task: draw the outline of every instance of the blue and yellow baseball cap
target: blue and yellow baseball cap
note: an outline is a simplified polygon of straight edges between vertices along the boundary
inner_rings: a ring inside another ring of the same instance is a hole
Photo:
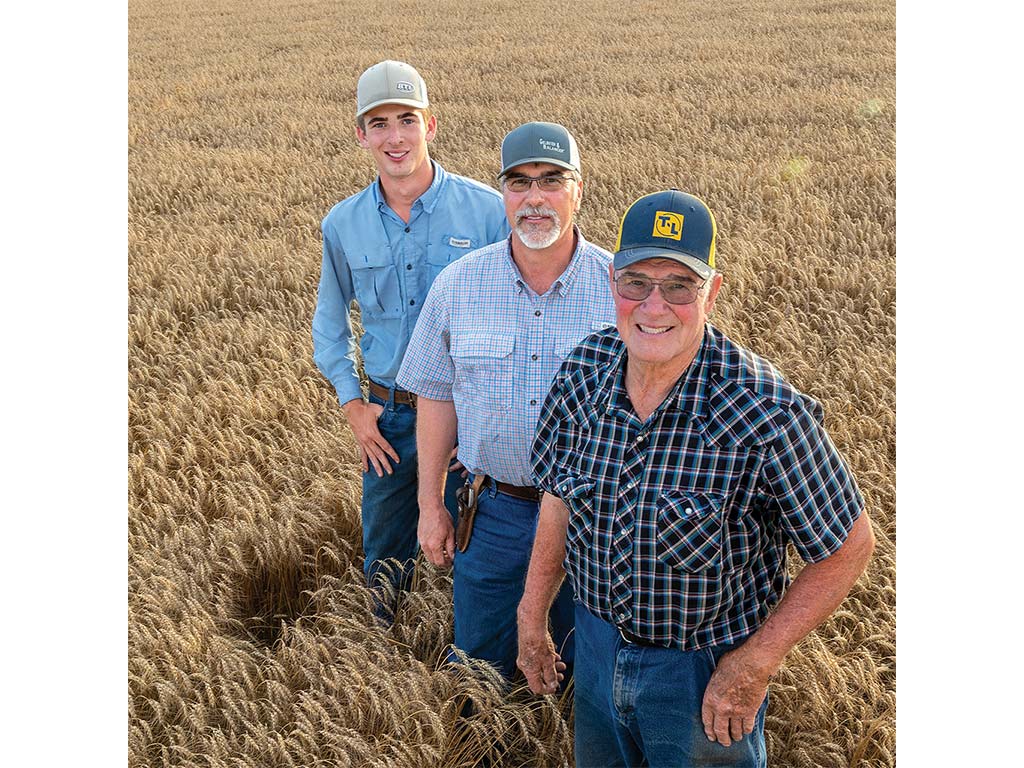
[[[642,260],[654,258],[666,258],[678,261],[706,279],[713,274],[716,233],[715,219],[707,205],[696,196],[674,189],[642,196],[628,208],[622,218],[614,256],[614,269],[619,270]]]

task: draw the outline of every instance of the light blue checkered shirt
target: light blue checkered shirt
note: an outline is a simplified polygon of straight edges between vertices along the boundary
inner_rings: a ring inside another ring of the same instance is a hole
[[[539,413],[559,366],[581,340],[593,332],[614,325],[615,315],[608,270],[612,254],[584,240],[577,228],[578,245],[567,268],[544,295],[538,296],[525,282],[511,257],[510,238],[481,248],[446,267],[435,280],[422,310],[397,377],[397,385],[428,399],[454,401],[458,422],[459,460],[474,474],[484,473],[503,483],[532,487],[530,452]]]

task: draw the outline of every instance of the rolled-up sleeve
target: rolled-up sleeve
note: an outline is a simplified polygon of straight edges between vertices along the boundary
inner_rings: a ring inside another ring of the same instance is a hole
[[[349,310],[353,295],[352,280],[344,253],[331,235],[331,226],[326,219],[322,224],[323,248],[322,266],[316,307],[312,324],[312,335],[315,365],[336,389],[341,404],[361,397],[360,381],[355,367],[356,347],[349,315]]]
[[[793,408],[789,422],[770,447],[764,466],[763,477],[779,510],[783,529],[805,562],[818,562],[828,557],[841,547],[864,506],[863,497],[849,468],[821,423],[820,409],[816,405],[812,410],[800,405]]]
[[[432,400],[453,400],[452,391],[455,372],[450,352],[450,314],[447,296],[445,272],[442,272],[430,289],[416,324],[396,379],[396,386]]]

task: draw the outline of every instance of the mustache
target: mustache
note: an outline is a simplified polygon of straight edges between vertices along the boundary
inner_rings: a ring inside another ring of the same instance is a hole
[[[558,219],[557,211],[552,208],[545,206],[525,206],[516,212],[516,221],[517,223],[527,216],[546,216],[556,220]]]

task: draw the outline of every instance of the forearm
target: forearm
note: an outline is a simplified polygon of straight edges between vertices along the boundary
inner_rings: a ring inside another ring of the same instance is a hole
[[[433,400],[420,396],[417,403],[416,436],[419,472],[418,487],[418,498],[421,509],[443,504],[444,482],[452,449],[455,444],[457,435],[457,417],[453,401]]]
[[[866,510],[859,516],[842,547],[823,561],[807,564],[792,583],[776,608],[764,623],[740,648],[749,663],[767,677],[777,671],[786,655],[792,648],[831,615],[846,596],[866,566],[874,547],[874,537]]]
[[[565,555],[568,509],[558,497],[545,493],[542,498],[537,528],[523,595],[517,613],[520,630],[546,631],[548,613],[565,576],[563,565]]]
[[[325,234],[324,252],[316,306],[312,321],[313,358],[317,367],[336,389],[340,403],[344,404],[352,399],[361,397],[359,377],[356,373],[353,338],[349,310],[352,294],[350,281],[343,257],[331,244]]]

